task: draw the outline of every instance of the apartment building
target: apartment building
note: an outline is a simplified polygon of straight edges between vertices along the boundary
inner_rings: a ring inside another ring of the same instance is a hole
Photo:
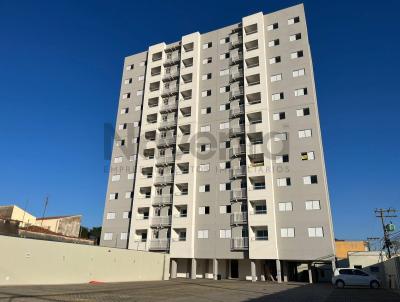
[[[203,34],[197,32],[183,36],[179,42],[168,44],[162,43],[148,47],[148,51],[130,56],[125,59],[104,217],[101,245],[139,250],[171,253],[171,277],[204,278],[222,278],[295,280],[300,267],[309,267],[314,262],[331,262],[334,257],[334,240],[311,57],[303,4],[268,14],[258,13],[243,18],[240,23]]]

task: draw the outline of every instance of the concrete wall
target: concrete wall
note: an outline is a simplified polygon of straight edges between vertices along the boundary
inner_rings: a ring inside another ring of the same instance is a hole
[[[91,281],[116,282],[162,280],[169,277],[169,256],[165,254],[118,249],[56,242],[52,242],[12,237],[0,236],[1,255],[0,262],[0,285],[56,284],[86,283]]]

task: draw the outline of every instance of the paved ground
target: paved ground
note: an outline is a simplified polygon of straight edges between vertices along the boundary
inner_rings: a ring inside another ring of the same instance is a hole
[[[129,283],[97,284],[50,286],[34,286],[0,287],[0,301],[20,302],[25,301],[100,301],[108,302],[113,301],[223,301],[231,302],[240,301],[302,302],[383,302],[400,301],[400,295],[391,291],[366,289],[334,289],[328,284],[318,284],[312,285],[295,283],[277,284],[261,282],[253,283],[249,282],[224,280],[220,281],[204,280],[176,280],[172,281],[141,282]]]

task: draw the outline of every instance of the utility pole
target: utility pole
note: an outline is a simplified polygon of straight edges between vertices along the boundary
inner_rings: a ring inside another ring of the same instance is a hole
[[[371,252],[371,243],[375,241],[375,242],[381,239],[380,237],[367,237],[367,241],[366,239],[368,246],[368,248]]]
[[[48,196],[46,196],[45,201],[45,202],[42,218],[46,217],[45,216],[45,214],[48,204]],[[41,221],[41,228],[43,224],[43,218]]]
[[[386,247],[388,255],[388,258],[391,258],[391,250],[390,252],[391,242],[389,236],[389,232],[385,224],[384,219],[385,218],[393,217],[397,217],[396,212],[398,211],[397,210],[389,208],[390,209],[384,209],[380,208],[382,209],[375,209],[376,218],[377,217],[381,219],[384,235],[384,248]]]

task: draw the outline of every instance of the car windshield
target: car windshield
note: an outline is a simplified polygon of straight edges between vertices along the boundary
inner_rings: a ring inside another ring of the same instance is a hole
[[[351,269],[342,269],[338,271],[340,272],[338,273],[346,275],[351,275],[353,274],[353,270]]]
[[[370,276],[368,274],[360,270],[354,270],[353,274],[355,275],[362,276]]]

